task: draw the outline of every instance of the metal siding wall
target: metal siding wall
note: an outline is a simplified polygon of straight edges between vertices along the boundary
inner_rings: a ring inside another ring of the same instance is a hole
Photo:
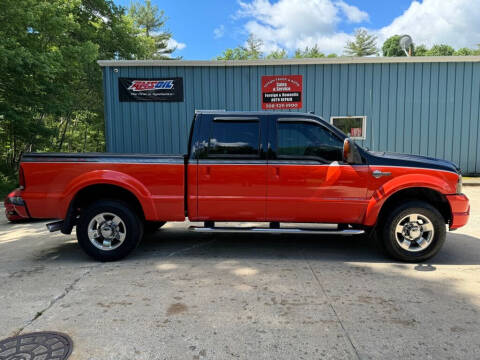
[[[448,159],[458,163],[465,173],[480,173],[480,128],[479,124],[480,108],[480,63],[390,63],[368,64],[340,64],[257,66],[118,67],[118,73],[111,67],[104,67],[104,76],[107,151],[178,154],[187,152],[188,134],[195,109],[261,110],[261,76],[266,75],[303,74],[303,107],[300,111],[312,111],[330,121],[330,117],[352,115],[367,116],[366,140],[358,143],[373,150],[412,153]],[[120,103],[118,99],[118,77],[182,77],[184,82],[184,102],[177,103],[161,102],[151,102],[147,103],[129,102]]]

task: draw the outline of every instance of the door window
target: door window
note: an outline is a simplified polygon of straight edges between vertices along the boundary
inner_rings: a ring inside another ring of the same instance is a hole
[[[335,161],[342,161],[343,141],[337,136],[321,125],[310,122],[292,121],[279,121],[277,124],[277,154],[278,158],[291,159],[316,159],[328,163]]]
[[[211,135],[209,140],[208,157],[234,157],[239,158],[243,157],[254,158],[259,156],[260,146],[260,130],[259,121],[254,121],[250,120],[244,121],[229,120],[227,121],[215,120],[212,122]]]

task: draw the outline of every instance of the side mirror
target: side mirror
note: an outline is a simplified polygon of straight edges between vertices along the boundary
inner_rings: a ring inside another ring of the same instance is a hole
[[[355,144],[350,138],[346,138],[344,141],[343,148],[343,161],[349,164],[358,164],[362,163],[361,157],[360,154],[357,149]]]

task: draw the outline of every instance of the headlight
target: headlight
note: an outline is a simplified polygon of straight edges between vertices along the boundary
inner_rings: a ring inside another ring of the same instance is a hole
[[[456,187],[456,192],[457,194],[461,194],[463,189],[462,190],[463,186],[462,181],[462,177],[460,174],[458,180]]]

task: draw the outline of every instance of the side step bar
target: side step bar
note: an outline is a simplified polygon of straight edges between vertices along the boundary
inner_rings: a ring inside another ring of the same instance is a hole
[[[241,227],[202,227],[192,226],[188,228],[190,231],[212,233],[212,232],[231,233],[266,233],[289,234],[306,234],[329,235],[342,235],[347,236],[356,235],[360,235],[365,233],[365,231],[361,229],[352,229],[332,230],[318,229],[286,228],[269,228]]]

